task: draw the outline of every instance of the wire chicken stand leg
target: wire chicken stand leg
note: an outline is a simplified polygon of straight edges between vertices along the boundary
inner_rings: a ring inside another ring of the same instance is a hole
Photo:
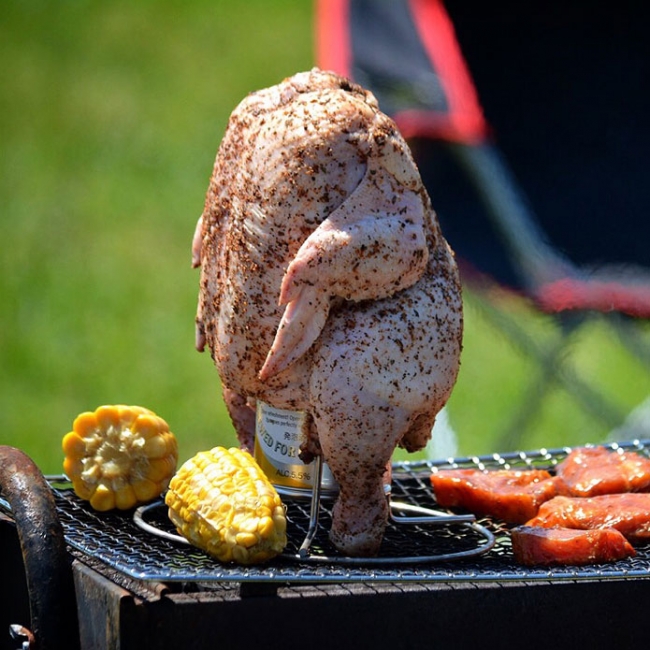
[[[391,500],[391,485],[385,485],[386,498],[389,504],[390,522],[397,525],[425,525],[460,524],[480,534],[485,541],[472,549],[440,554],[399,557],[356,558],[341,556],[312,555],[311,548],[319,528],[319,513],[322,489],[321,488],[323,465],[322,457],[318,456],[315,460],[315,468],[316,480],[311,494],[308,530],[295,558],[305,562],[319,562],[345,564],[365,564],[423,563],[470,557],[482,554],[490,550],[495,544],[494,535],[486,528],[476,523],[475,515],[455,515],[403,502]]]

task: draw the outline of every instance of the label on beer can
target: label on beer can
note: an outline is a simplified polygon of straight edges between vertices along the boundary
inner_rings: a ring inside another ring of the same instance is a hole
[[[309,496],[317,479],[316,475],[317,471],[315,462],[304,464],[298,456],[307,414],[302,411],[294,411],[276,408],[258,400],[257,407],[254,457],[278,492],[295,496]],[[321,488],[323,494],[337,491],[337,484],[325,462],[322,469]]]

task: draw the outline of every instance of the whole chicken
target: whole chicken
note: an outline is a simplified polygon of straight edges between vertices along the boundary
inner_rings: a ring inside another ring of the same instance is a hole
[[[429,440],[436,415],[448,399],[457,377],[462,337],[462,300],[457,268],[408,147],[391,119],[381,112],[374,95],[344,78],[315,68],[247,96],[232,113],[217,155],[203,211],[193,240],[193,264],[201,267],[196,348],[209,347],[220,376],[224,398],[242,446],[253,450],[256,401],[306,413],[301,457],[306,463],[321,453],[339,486],[329,538],[340,552],[352,556],[377,555],[389,515],[383,477],[397,445],[411,451],[422,449]]]

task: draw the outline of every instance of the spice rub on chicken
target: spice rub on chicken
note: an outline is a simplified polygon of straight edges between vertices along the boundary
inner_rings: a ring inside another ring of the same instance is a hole
[[[307,461],[321,453],[339,485],[330,537],[341,553],[360,556],[377,554],[389,514],[382,479],[396,445],[415,451],[427,444],[436,415],[448,399],[458,373],[462,333],[462,300],[457,268],[409,150],[393,121],[381,112],[372,93],[334,74],[314,69],[247,96],[234,110],[217,155],[204,209],[193,242],[193,262],[201,267],[197,328],[197,348],[209,347],[220,376],[225,400],[242,446],[253,448],[256,399],[278,407],[307,413],[301,457]]]

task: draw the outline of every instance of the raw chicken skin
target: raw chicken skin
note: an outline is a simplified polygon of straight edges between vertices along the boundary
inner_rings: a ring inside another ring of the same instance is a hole
[[[458,374],[462,332],[462,300],[456,264],[439,226],[409,150],[392,120],[379,111],[374,95],[341,77],[315,69],[288,78],[278,85],[251,94],[233,111],[216,159],[204,209],[193,242],[193,262],[201,267],[196,347],[209,346],[221,379],[225,399],[242,447],[253,448],[256,399],[280,408],[306,411],[308,417],[301,457],[307,462],[321,452],[340,487],[329,537],[342,553],[358,556],[377,555],[387,520],[388,508],[382,479],[396,445],[417,451],[428,442],[436,414],[446,403]]]

